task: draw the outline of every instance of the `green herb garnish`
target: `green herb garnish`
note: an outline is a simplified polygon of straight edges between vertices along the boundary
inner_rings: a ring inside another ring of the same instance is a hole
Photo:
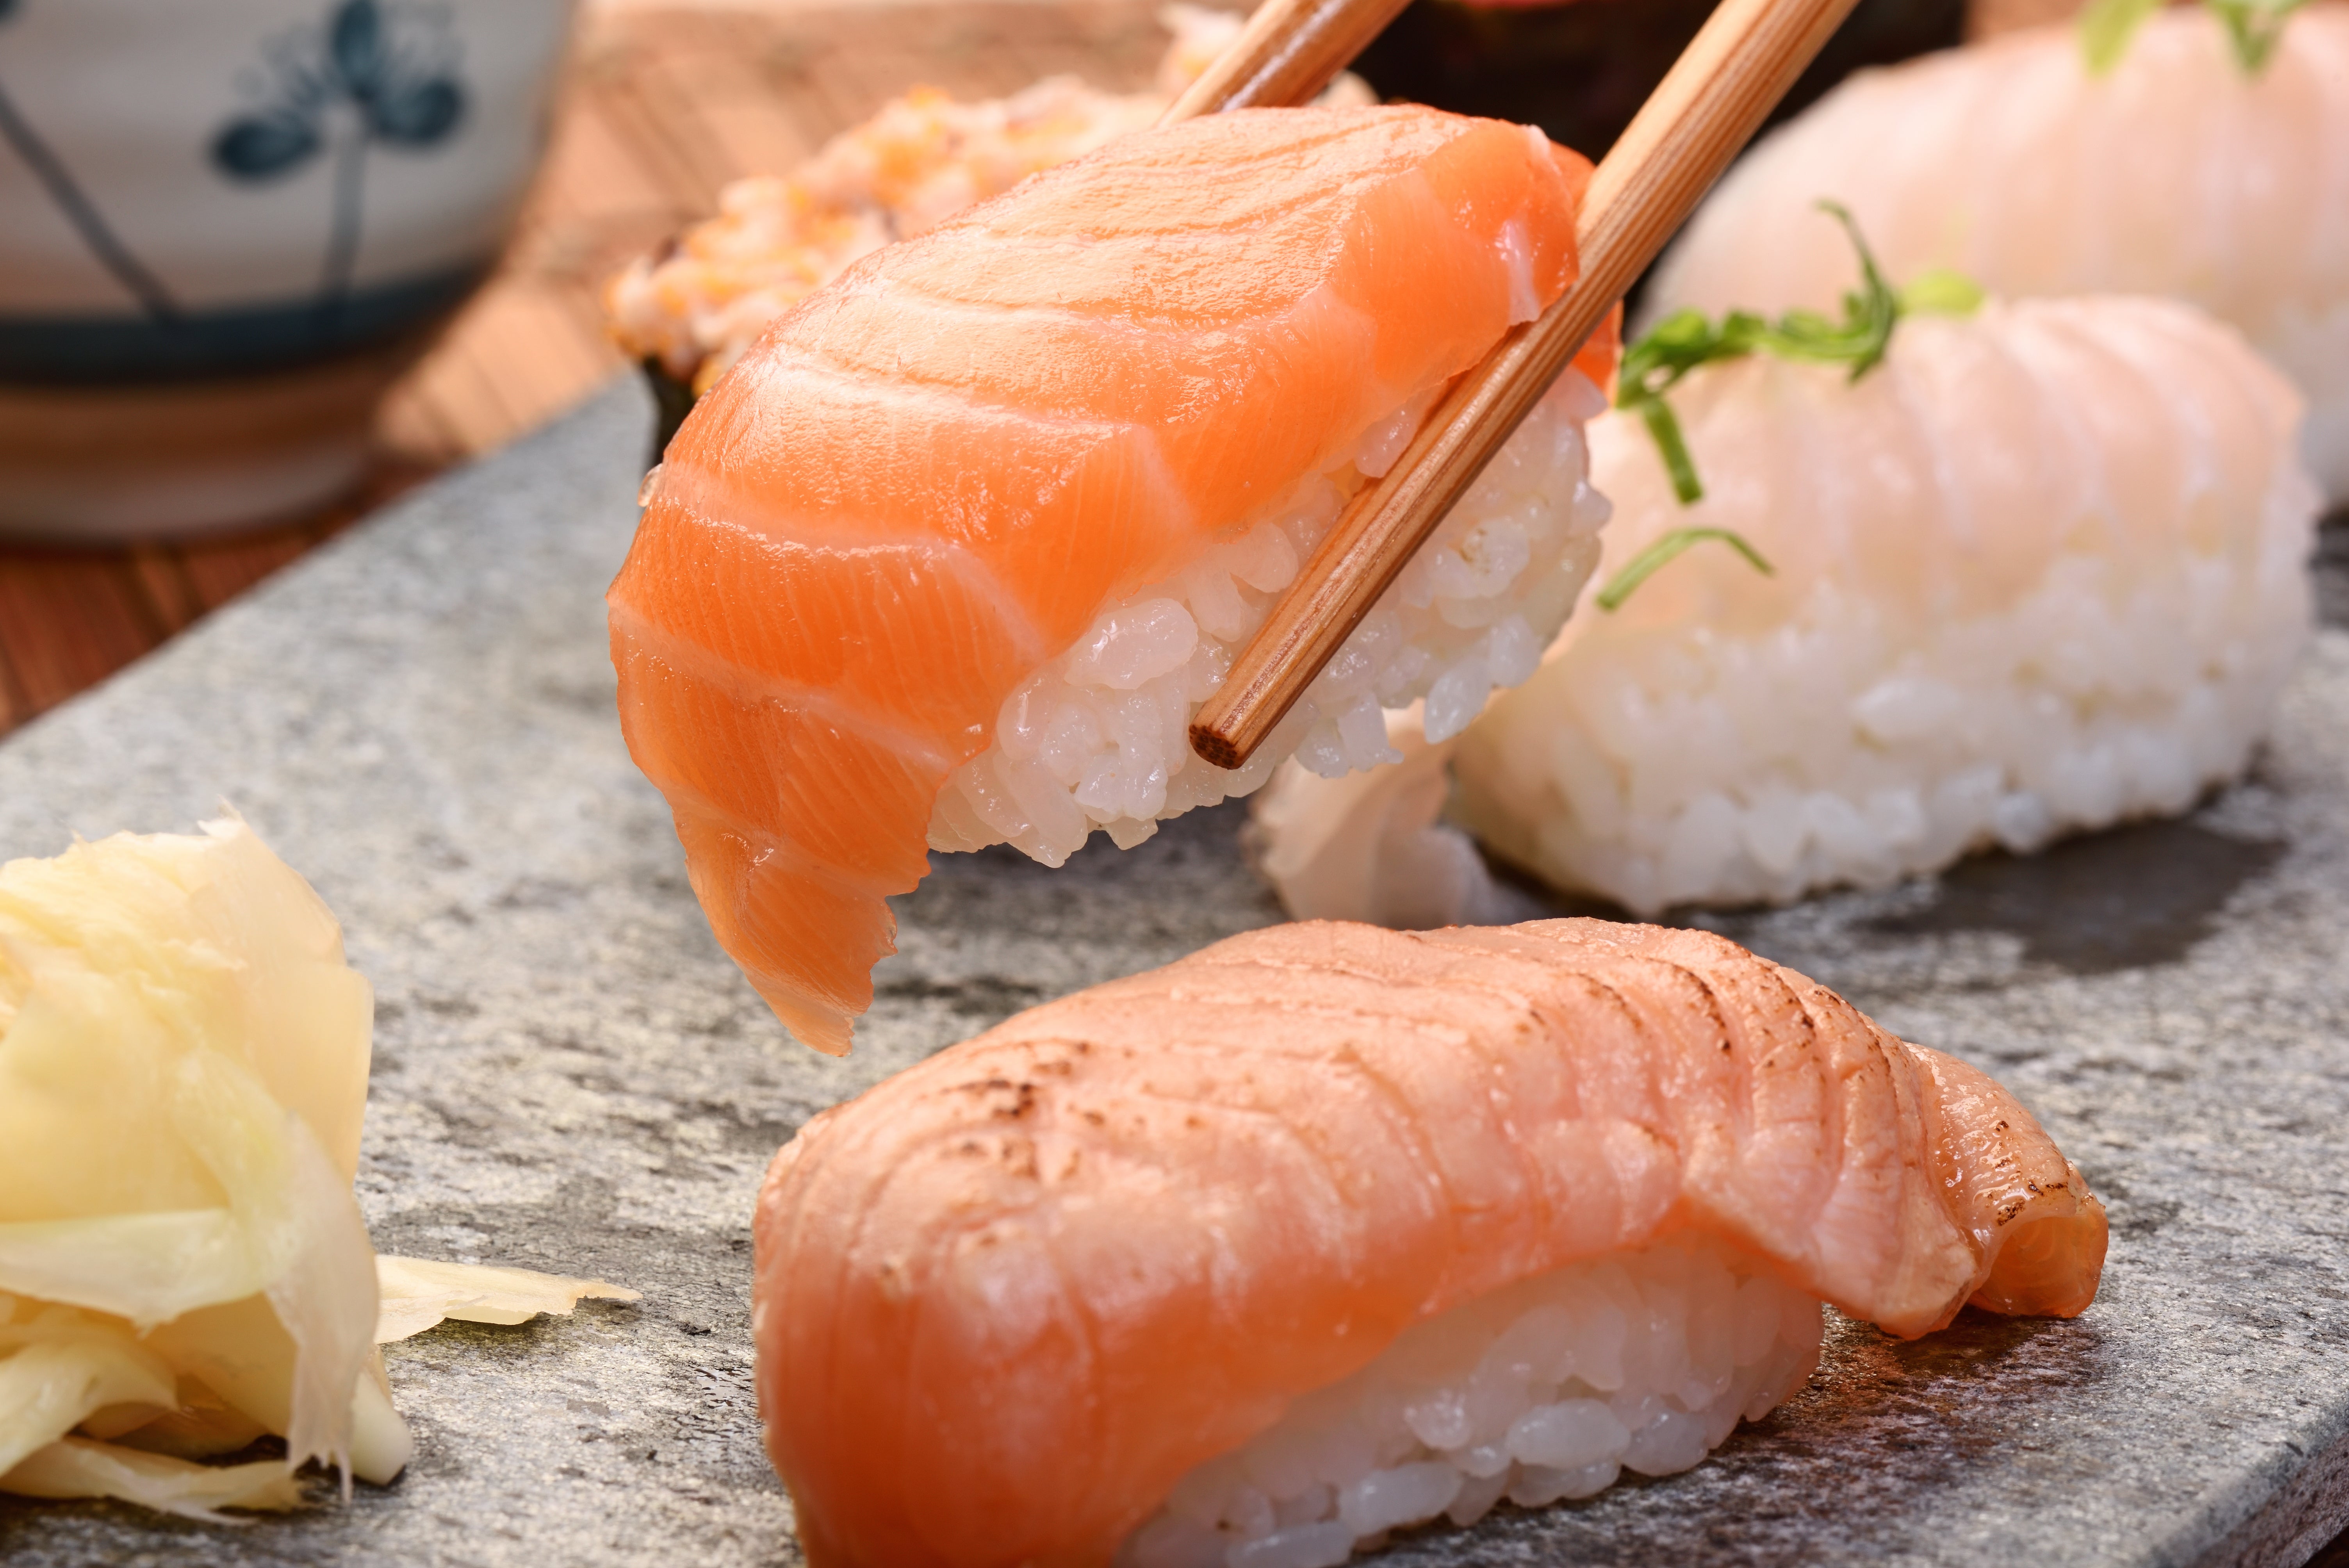
[[[1981,304],[1984,293],[1972,281],[1944,268],[1924,273],[1898,293],[1889,285],[1849,211],[1837,201],[1822,201],[1817,205],[1842,223],[1857,252],[1863,286],[1845,294],[1840,322],[1806,309],[1787,312],[1774,325],[1754,312],[1733,311],[1716,326],[1693,307],[1672,313],[1626,349],[1619,373],[1615,406],[1640,418],[1655,442],[1681,504],[1694,504],[1705,492],[1667,395],[1681,379],[1702,365],[1765,351],[1783,358],[1848,365],[1855,382],[1883,359],[1897,321],[1907,313],[1969,315]],[[1730,529],[1690,528],[1666,533],[1614,576],[1596,597],[1600,609],[1612,612],[1647,578],[1695,543],[1713,540],[1731,545],[1765,576],[1774,571],[1751,543]]]
[[[2247,75],[2257,76],[2264,68],[2282,34],[2287,19],[2305,0],[2203,0],[2226,27],[2239,65]],[[2100,77],[2114,68],[2124,57],[2137,31],[2162,5],[2163,0],[2095,0],[2080,15],[2080,39],[2089,74]]]
[[[2095,0],[2082,11],[2079,21],[2080,40],[2089,75],[2100,77],[2109,72],[2126,54],[2132,38],[2143,23],[2162,7],[2163,0]]]
[[[1597,595],[1596,602],[1601,610],[1613,613],[1645,580],[1694,544],[1712,540],[1729,544],[1764,575],[1775,575],[1775,570],[1749,542],[1733,531],[1721,528],[1699,527],[1674,530],[1659,538],[1612,578]]]
[[[1893,325],[1904,310],[1947,310],[1963,315],[1982,303],[1982,292],[1953,273],[1927,273],[1916,282],[1921,299],[1893,293],[1842,201],[1820,201],[1819,211],[1834,214],[1860,256],[1860,286],[1844,294],[1843,322],[1832,322],[1814,310],[1787,310],[1774,326],[1751,310],[1732,310],[1716,327],[1702,310],[1674,310],[1623,352],[1623,365],[1616,373],[1616,408],[1640,416],[1672,478],[1672,492],[1686,508],[1706,493],[1671,407],[1662,397],[1696,366],[1761,352],[1824,364],[1849,364],[1853,381],[1875,368],[1893,339]]]
[[[1934,314],[1964,316],[1972,315],[1987,297],[1980,284],[1965,275],[1950,269],[1930,269],[1914,277],[1899,290],[1898,304],[1899,315]]]
[[[1858,254],[1864,286],[1844,294],[1844,317],[1839,323],[1810,309],[1789,311],[1774,325],[1754,312],[1731,311],[1716,327],[1698,310],[1687,307],[1668,316],[1626,349],[1619,373],[1616,406],[1640,418],[1659,447],[1680,501],[1691,505],[1704,493],[1666,395],[1684,377],[1700,366],[1763,351],[1785,358],[1850,365],[1855,381],[1882,359],[1904,302],[1887,284],[1848,211],[1837,202],[1823,201],[1818,205],[1843,223]],[[1935,285],[1941,297],[1950,293],[1945,280]]]
[[[2204,0],[2209,8],[2219,15],[2229,34],[2239,65],[2247,75],[2256,76],[2262,72],[2282,37],[2288,18],[2305,0]]]

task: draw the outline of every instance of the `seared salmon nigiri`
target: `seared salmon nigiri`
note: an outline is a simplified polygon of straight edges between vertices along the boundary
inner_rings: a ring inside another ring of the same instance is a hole
[[[1823,985],[1705,933],[1568,920],[1415,934],[1315,922],[1237,936],[1167,967],[1034,1008],[812,1120],[774,1161],[758,1206],[754,1327],[766,1436],[813,1568],[1080,1568],[1335,1563],[1392,1527],[1597,1492],[1623,1470],[1682,1470],[1807,1379],[1821,1346],[1821,1300],[1905,1337],[1940,1328],[1968,1302],[1996,1312],[2074,1316],[2095,1296],[2107,1234],[2102,1205],[2025,1109],[1979,1070],[1890,1036]]]
[[[1581,422],[1602,407],[1612,327],[1552,393],[1247,769],[1226,773],[1190,755],[1186,722],[1364,477],[1386,472],[1442,388],[1574,278],[1574,217],[1589,166],[1524,127],[1408,108],[1242,111],[1129,136],[861,263],[790,311],[699,403],[646,487],[647,513],[609,601],[622,719],[633,755],[670,801],[694,885],[719,940],[802,1041],[843,1052],[895,930],[885,898],[919,882],[927,852],[1008,841],[1056,866],[1098,827],[1130,847],[1164,818],[1256,788],[1288,754],[1329,775],[1392,759],[1381,710],[1423,698],[1432,738],[1464,728],[1491,689],[1528,676],[1595,562],[1606,504],[1588,488]]]

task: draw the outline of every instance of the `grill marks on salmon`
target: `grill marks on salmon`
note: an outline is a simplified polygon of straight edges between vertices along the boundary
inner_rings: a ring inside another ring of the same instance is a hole
[[[636,542],[609,597],[624,728],[636,759],[672,802],[696,886],[720,940],[803,1041],[838,1053],[871,998],[870,965],[894,948],[885,898],[919,882],[932,804],[951,769],[987,748],[1003,699],[1113,602],[1276,511],[1309,477],[1343,468],[1367,428],[1471,366],[1515,319],[1557,297],[1575,274],[1572,226],[1588,165],[1522,127],[1398,108],[1239,112],[1128,138],[863,263],[792,310],[700,403],[667,451]]]
[[[776,1159],[759,1203],[755,1329],[770,1453],[792,1491],[812,1564],[1101,1564],[1191,1468],[1267,1429],[1293,1398],[1361,1368],[1406,1328],[1521,1279],[1692,1230],[1754,1255],[1787,1283],[1905,1337],[1943,1326],[1970,1300],[1998,1312],[2075,1315],[2093,1298],[2105,1247],[2103,1208],[2026,1110],[1978,1070],[1889,1035],[1829,989],[1707,934],[1572,920],[1414,934],[1318,922],[1238,936],[1165,968],[1036,1007],[813,1119]]]

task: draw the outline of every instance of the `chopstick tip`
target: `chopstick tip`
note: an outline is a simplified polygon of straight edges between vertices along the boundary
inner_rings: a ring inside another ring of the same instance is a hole
[[[1244,766],[1248,758],[1248,752],[1222,732],[1204,722],[1197,722],[1189,727],[1189,738],[1193,752],[1212,766],[1226,770],[1236,770]]]

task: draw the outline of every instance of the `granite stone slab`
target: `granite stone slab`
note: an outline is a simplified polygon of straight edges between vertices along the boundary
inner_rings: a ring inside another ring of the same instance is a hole
[[[642,1288],[645,1301],[512,1328],[450,1326],[390,1348],[390,1377],[419,1444],[406,1477],[339,1505],[231,1530],[175,1523],[117,1506],[0,1501],[0,1558],[15,1568],[89,1563],[695,1564],[793,1563],[791,1508],[760,1451],[747,1323],[750,1202],[766,1160],[806,1115],[1022,1006],[1279,917],[1240,857],[1238,811],[1200,812],[1126,855],[1099,842],[1053,874],[1005,851],[945,858],[914,896],[853,1058],[836,1063],[792,1046],[714,944],[693,903],[662,803],[631,767],[616,735],[599,594],[626,548],[648,409],[619,388],[558,427],[388,511],[136,668],[0,746],[0,854],[54,853],[70,834],[182,827],[230,799],[337,910],[379,1002],[360,1198],[382,1249],[597,1275]],[[1940,881],[1711,923],[1839,987],[1901,1034],[1971,1058],[2011,1084],[2085,1169],[2116,1222],[2103,1295],[2076,1323],[1966,1315],[1946,1333],[1907,1346],[1840,1321],[1811,1387],[1688,1475],[1620,1485],[1589,1503],[1403,1538],[1388,1563],[2297,1563],[2349,1516],[2349,634],[2332,629],[2312,650],[2254,777],[2182,823],[2125,830],[2029,861],[1981,860]]]

